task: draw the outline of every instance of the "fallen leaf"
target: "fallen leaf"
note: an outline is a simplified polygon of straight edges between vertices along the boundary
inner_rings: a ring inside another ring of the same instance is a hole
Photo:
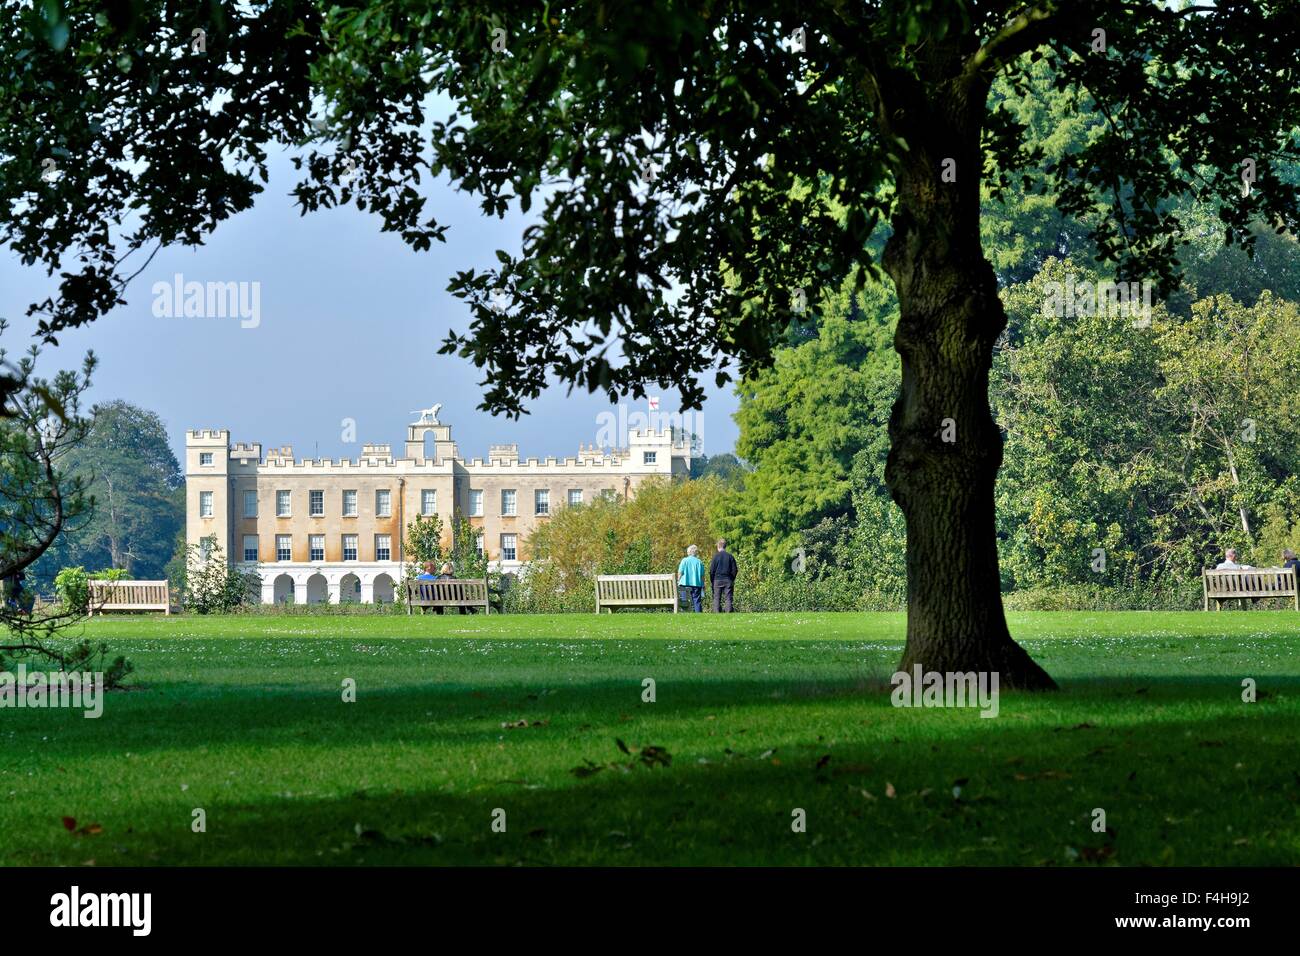
[[[896,797],[896,791],[894,785],[890,782],[886,782],[885,796],[892,799]]]
[[[62,824],[67,831],[74,831],[76,828],[76,821],[74,817],[65,816],[61,818],[62,820]]]

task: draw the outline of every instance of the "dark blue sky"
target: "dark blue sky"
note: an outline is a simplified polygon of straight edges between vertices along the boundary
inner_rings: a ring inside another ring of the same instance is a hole
[[[283,154],[273,161],[270,182],[253,209],[221,225],[204,247],[164,249],[126,291],[128,303],[86,328],[62,333],[58,349],[46,349],[38,368],[48,376],[58,367],[76,367],[87,348],[100,357],[91,400],[124,399],[159,413],[179,454],[186,428],[229,427],[234,441],[261,441],[264,447],[292,444],[298,457],[356,457],[364,441],[390,442],[399,453],[411,411],[442,402],[441,420],[451,425],[464,457],[483,457],[489,443],[517,441],[524,457],[566,456],[597,439],[599,414],[612,408],[606,401],[555,385],[517,422],[476,410],[482,394],[478,371],[465,360],[436,353],[449,327],[464,328],[469,312],[444,289],[456,270],[492,267],[496,248],[517,251],[524,218],[485,218],[474,198],[444,185],[433,186],[433,211],[449,228],[446,242],[425,253],[412,252],[397,237],[380,232],[378,219],[350,208],[320,211],[301,217],[289,192],[299,176]],[[178,273],[187,281],[260,283],[260,324],[244,329],[237,318],[161,318],[154,315],[153,285]],[[8,251],[0,253],[0,312],[13,326],[0,341],[13,355],[27,348],[34,323],[23,315],[27,305],[54,293],[55,284],[40,268],[24,269]],[[696,420],[706,454],[732,450],[736,436],[734,392],[711,387],[702,418]],[[344,443],[342,421],[356,419],[356,444]],[[677,410],[677,395],[663,392],[661,411]]]

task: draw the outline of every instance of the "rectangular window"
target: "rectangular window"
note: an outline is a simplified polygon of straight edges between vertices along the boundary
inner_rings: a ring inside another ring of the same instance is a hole
[[[484,556],[484,534],[480,532],[475,535],[475,547],[476,551],[480,557]]]
[[[501,516],[514,516],[517,514],[516,491],[512,489],[506,489],[501,491]]]
[[[313,490],[309,492],[309,515],[313,517],[320,517],[324,515],[324,494],[323,490]]]
[[[422,489],[421,494],[421,514],[424,516],[431,516],[436,513],[436,489]]]
[[[343,553],[343,561],[354,561],[358,560],[358,536],[354,534],[344,535],[342,539]]]
[[[512,561],[516,560],[517,554],[516,542],[518,537],[514,534],[501,534],[501,559],[507,561]]]
[[[571,507],[583,504],[583,493],[582,489],[570,489],[568,492],[568,503]]]
[[[344,490],[342,494],[342,515],[345,517],[357,517],[357,490]]]
[[[286,517],[290,516],[291,512],[290,508],[291,504],[291,492],[288,490],[276,490],[276,517]]]
[[[243,561],[254,562],[258,561],[259,540],[256,535],[245,535],[243,538]]]
[[[254,490],[245,490],[243,493],[243,513],[245,518],[256,518],[258,513],[257,502],[257,492]]]
[[[375,512],[377,517],[387,517],[391,516],[391,493],[389,489],[377,489],[375,502],[376,500]]]
[[[535,489],[535,515],[542,516],[549,515],[549,489]]]
[[[471,489],[469,501],[469,516],[483,516],[483,491],[480,489]]]
[[[657,460],[657,452],[651,451],[645,451],[643,454],[643,463],[648,465],[651,464],[655,464]]]
[[[200,466],[209,466],[213,465],[213,452],[200,452]]]
[[[375,536],[375,561],[387,561],[391,560],[391,536],[386,534]]]
[[[200,500],[199,503],[200,507],[199,509],[200,517],[208,518],[213,517],[213,491],[201,491],[199,495]]]
[[[275,539],[276,543],[276,557],[277,561],[288,561],[292,560],[291,539],[291,535],[277,535]]]
[[[325,561],[325,539],[324,535],[309,535],[309,561]]]

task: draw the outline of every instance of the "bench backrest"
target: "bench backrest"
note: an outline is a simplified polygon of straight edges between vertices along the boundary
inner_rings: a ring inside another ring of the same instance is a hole
[[[165,609],[170,603],[169,585],[167,581],[144,581],[124,580],[120,581],[98,580],[91,580],[89,584],[90,590],[90,603],[93,608],[122,608],[143,609],[154,608]]]
[[[656,574],[652,575],[603,575],[596,578],[597,599],[600,604],[640,604],[677,603],[677,580],[674,574]]]
[[[487,581],[483,579],[441,579],[429,581],[415,580],[408,582],[408,600],[414,604],[485,604],[488,599],[488,588]]]
[[[1259,597],[1274,596],[1294,596],[1297,584],[1295,569],[1270,568],[1246,570],[1208,570],[1204,572],[1205,589],[1208,597],[1231,596]]]

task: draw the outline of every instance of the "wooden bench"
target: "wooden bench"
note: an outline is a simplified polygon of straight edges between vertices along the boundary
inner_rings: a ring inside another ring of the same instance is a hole
[[[168,581],[98,580],[89,581],[89,616],[93,616],[98,612],[101,616],[107,612],[130,611],[161,611],[169,616],[171,608],[170,591]]]
[[[407,608],[409,616],[415,607],[421,608],[423,613],[426,608],[471,607],[482,607],[485,613],[491,614],[489,585],[486,578],[466,579],[411,580],[407,582]]]
[[[596,578],[596,614],[600,613],[602,608],[612,613],[613,607],[638,607],[671,606],[675,614],[679,611],[677,577],[673,574],[654,574],[650,575],[601,575]]]
[[[1216,601],[1216,610],[1221,610],[1223,601],[1238,599],[1243,601],[1254,598],[1274,598],[1291,597],[1296,610],[1300,611],[1300,592],[1297,588],[1296,569],[1268,568],[1245,570],[1204,570],[1203,575],[1204,610],[1208,611],[1210,600]]]

